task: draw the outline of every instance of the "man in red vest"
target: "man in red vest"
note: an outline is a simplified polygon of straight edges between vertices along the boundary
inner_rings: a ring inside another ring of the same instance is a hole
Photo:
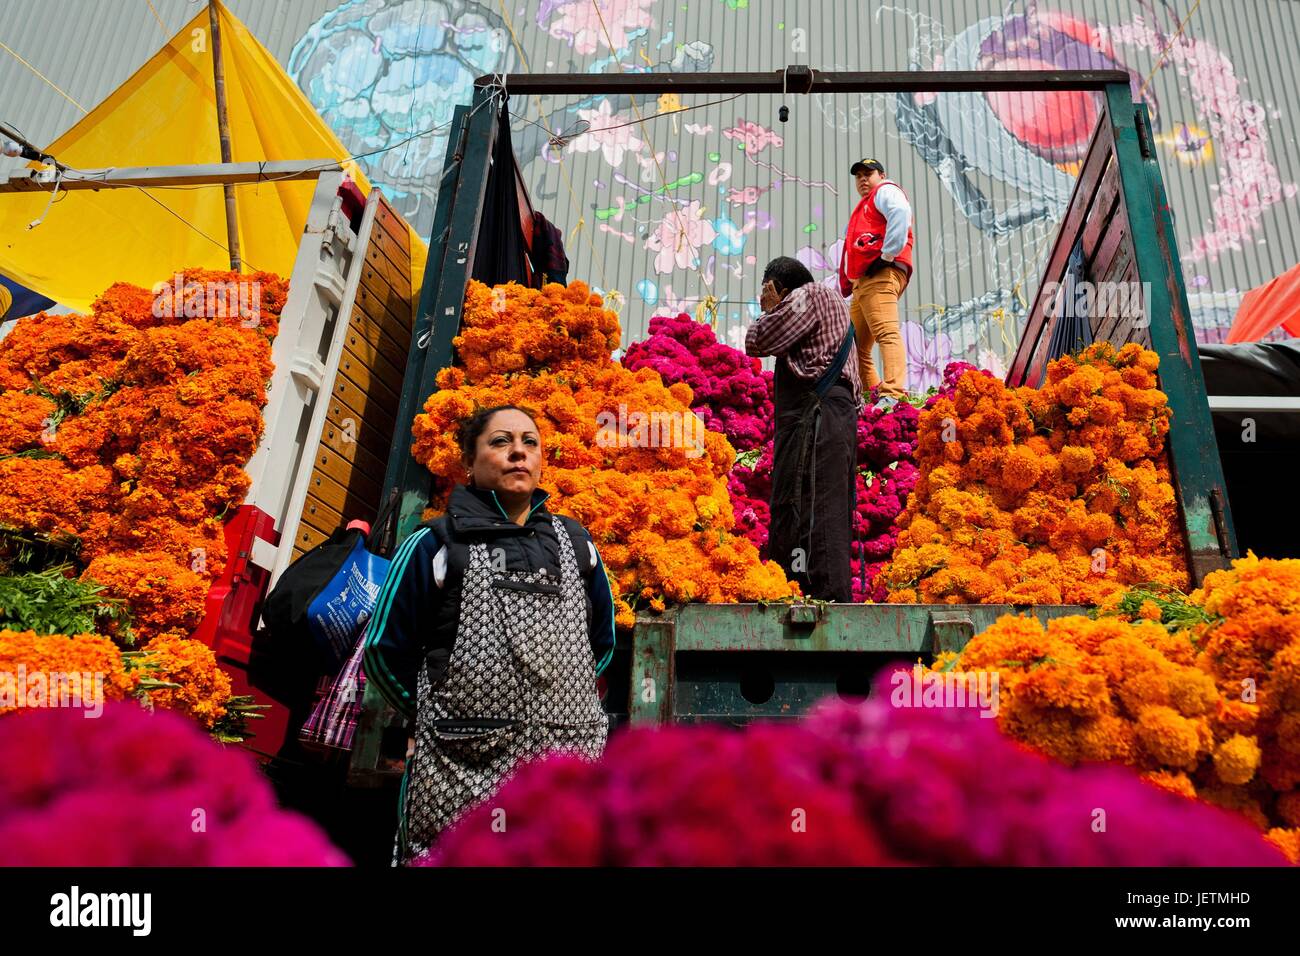
[[[865,158],[853,164],[851,168],[861,200],[849,219],[839,270],[840,293],[851,297],[850,312],[855,331],[863,392],[879,384],[881,401],[891,404],[905,395],[906,358],[900,330],[898,300],[911,279],[913,246],[912,211],[904,191],[895,183],[886,179],[881,162]],[[872,357],[872,344],[880,345],[884,368],[883,378],[876,373]]]

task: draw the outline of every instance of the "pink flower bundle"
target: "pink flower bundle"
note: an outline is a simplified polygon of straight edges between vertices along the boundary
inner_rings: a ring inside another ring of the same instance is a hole
[[[771,479],[774,443],[769,439],[763,447],[761,453],[754,460],[754,451],[743,453],[737,461],[728,477],[728,489],[732,500],[735,517],[735,531],[744,534],[764,555],[768,539],[770,522]],[[753,464],[745,464],[748,459],[753,459]]]
[[[827,703],[798,725],[756,725],[742,732],[710,726],[631,730],[616,737],[598,763],[557,755],[521,766],[496,794],[464,815],[420,865],[1128,865],[1285,865],[1285,858],[1246,822],[1233,814],[1150,786],[1126,768],[1090,765],[1070,768],[1014,744],[974,710],[892,707],[889,680],[884,678],[866,703]]]
[[[879,471],[896,462],[903,460],[912,461],[917,442],[917,430],[920,414],[915,406],[905,401],[900,401],[892,409],[884,410],[869,403],[860,415],[857,431],[859,467],[875,471]]]
[[[914,461],[919,413],[915,406],[905,401],[901,401],[888,411],[868,404],[859,417],[857,431],[856,505],[851,556],[853,595],[855,601],[884,601],[888,590],[874,580],[894,550],[896,535],[892,525],[902,512],[917,477]]]
[[[887,590],[882,582],[876,582],[877,574],[889,560],[897,543],[897,531],[894,525],[916,483],[919,472],[910,455],[875,473],[858,473],[856,510],[854,515],[852,571],[855,601],[886,601]]]
[[[98,718],[88,719],[83,709],[42,709],[0,721],[0,826],[0,866],[347,866],[349,861],[309,819],[277,809],[271,788],[247,754],[217,745],[187,719],[165,711],[149,713],[134,705],[109,703]]]
[[[692,407],[703,419],[709,429],[723,433],[738,452],[759,447],[771,438],[774,426],[773,374],[762,369],[760,360],[718,341],[712,328],[683,313],[676,316],[658,316],[651,319],[648,337],[630,345],[622,359],[623,366],[634,371],[644,367],[654,368],[668,385],[684,381],[694,392]]]

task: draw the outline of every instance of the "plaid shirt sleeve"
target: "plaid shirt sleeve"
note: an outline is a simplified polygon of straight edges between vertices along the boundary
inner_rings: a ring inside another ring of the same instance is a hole
[[[765,313],[751,326],[746,335],[745,352],[752,356],[784,356],[817,325],[818,321],[815,299],[809,297],[811,286],[803,286],[790,294],[775,308]]]

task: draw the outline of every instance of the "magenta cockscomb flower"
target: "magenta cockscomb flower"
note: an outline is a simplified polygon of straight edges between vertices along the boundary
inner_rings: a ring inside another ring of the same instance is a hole
[[[651,319],[647,338],[629,345],[621,363],[633,371],[647,366],[656,370],[668,385],[683,381],[693,389],[692,408],[702,416],[707,428],[724,433],[735,449],[741,452],[760,447],[771,438],[774,426],[773,374],[763,370],[759,360],[718,341],[712,328],[683,313],[676,316],[658,316]]]
[[[108,704],[99,718],[87,719],[81,710],[59,709],[37,710],[0,719],[0,844],[0,866],[347,866],[350,862],[309,819],[276,808],[271,788],[247,753],[218,745],[187,720],[165,711],[150,713],[132,705]]]
[[[1024,865],[1225,866],[1285,865],[1285,858],[1241,817],[1155,788],[1124,767],[1060,765],[1007,739],[974,708],[893,707],[893,682],[886,675],[865,703],[828,702],[799,724],[755,725],[744,731],[705,727],[638,728],[616,736],[598,763],[558,755],[523,765],[499,791],[465,814],[421,861],[421,865]]]
[[[869,817],[894,856],[915,862],[964,865],[1283,866],[1287,860],[1240,815],[1178,796],[1144,782],[1129,767],[1090,765],[1067,767],[1010,740],[974,707],[894,707],[897,685],[887,674],[879,680],[872,698],[858,707],[835,702],[813,712],[805,731],[814,738],[846,743],[854,756],[838,760],[828,769],[839,785],[853,790],[860,811]]]
[[[744,733],[702,726],[692,729],[632,730],[614,737],[599,764],[561,755],[526,765],[495,795],[464,816],[420,864],[425,865],[579,865],[655,866],[878,865],[890,862],[872,828],[858,815],[851,792],[834,787],[821,767],[826,755],[800,746],[801,736],[788,727],[756,727]]]

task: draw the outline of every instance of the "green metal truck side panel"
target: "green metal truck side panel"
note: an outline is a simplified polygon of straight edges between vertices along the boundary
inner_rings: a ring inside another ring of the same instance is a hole
[[[1168,204],[1150,139],[1151,133],[1145,106],[1134,107],[1127,84],[1116,84],[1107,88],[1108,112],[1114,135],[1116,155],[1140,281],[1144,283],[1146,319],[1150,324],[1151,347],[1160,357],[1160,386],[1167,395],[1173,415],[1168,440],[1173,476],[1183,513],[1189,568],[1196,584],[1208,571],[1227,566],[1236,551],[1223,476],[1187,301]],[[1222,515],[1223,526],[1216,525],[1215,509]]]

